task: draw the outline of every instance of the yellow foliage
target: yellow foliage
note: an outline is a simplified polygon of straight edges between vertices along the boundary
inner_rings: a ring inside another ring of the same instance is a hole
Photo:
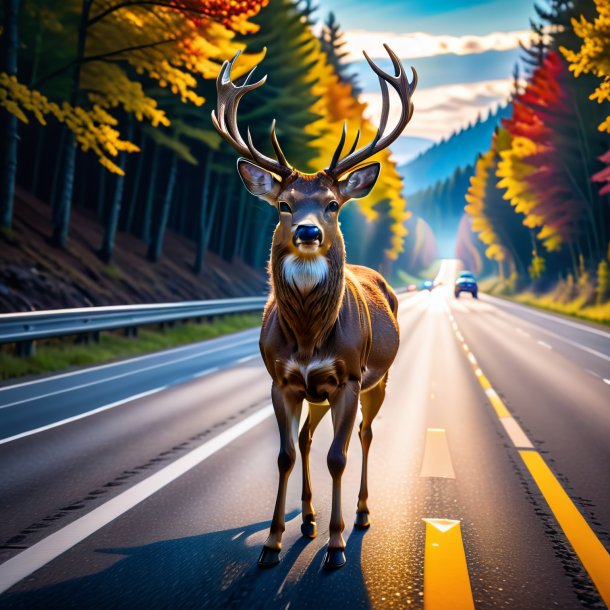
[[[594,0],[597,8],[598,14],[593,22],[588,22],[583,15],[578,19],[572,18],[572,24],[575,34],[583,40],[579,50],[575,52],[561,46],[561,51],[570,63],[570,69],[576,77],[584,73],[591,73],[603,80],[589,98],[599,103],[610,101],[610,2],[606,0]],[[610,132],[610,115],[599,126],[600,131]]]
[[[314,145],[318,153],[311,163],[311,169],[315,171],[328,166],[339,140],[345,121],[348,131],[346,151],[355,137],[357,130],[360,129],[360,145],[373,139],[378,128],[363,116],[367,107],[353,95],[351,85],[341,81],[321,50],[318,40],[311,36],[312,56],[318,59],[311,70],[312,91],[319,99],[311,110],[322,117],[307,127],[307,133],[317,136]],[[389,204],[389,215],[392,220],[390,246],[385,251],[386,256],[394,261],[403,250],[404,237],[408,234],[404,223],[412,214],[406,208],[406,201],[402,194],[402,179],[397,170],[389,149],[381,151],[369,160],[381,162],[381,171],[375,187],[370,195],[357,201],[359,208],[368,220],[375,220],[378,216],[378,212],[375,208],[382,200]]]
[[[133,152],[139,150],[137,146],[120,138],[116,120],[111,112],[118,108],[153,127],[170,125],[170,119],[151,94],[144,90],[138,76],[143,75],[178,97],[183,103],[201,106],[205,100],[196,91],[199,78],[215,78],[223,61],[245,47],[234,41],[235,32],[247,33],[258,29],[247,19],[266,4],[266,0],[210,0],[200,5],[193,3],[197,10],[189,10],[188,3],[178,4],[125,3],[120,0],[96,0],[87,30],[84,60],[80,65],[79,86],[84,94],[76,105],[64,100],[59,106],[40,92],[4,75],[0,75],[0,105],[26,123],[30,113],[44,126],[46,116],[51,115],[68,126],[83,150],[93,150],[102,165],[112,172],[121,174],[122,170],[113,160],[120,151]],[[78,23],[83,5],[82,0],[67,0],[50,8],[28,7],[42,33],[62,41],[75,41],[74,24]],[[262,58],[265,53],[243,57],[236,75],[250,68]],[[72,68],[68,63],[66,73]]]
[[[486,193],[489,182],[492,178],[492,171],[495,161],[496,151],[492,142],[492,148],[479,157],[475,165],[475,172],[471,179],[468,191],[465,197],[467,204],[464,209],[472,217],[472,230],[487,247],[485,254],[489,259],[501,262],[507,257],[500,240],[486,214]]]
[[[551,252],[559,249],[562,243],[562,238],[558,231],[551,226],[545,224],[545,217],[541,210],[541,202],[536,192],[530,187],[527,178],[535,172],[537,168],[528,163],[525,159],[543,150],[542,146],[524,136],[515,136],[507,144],[507,149],[499,151],[500,159],[496,173],[499,180],[497,186],[505,191],[503,198],[509,201],[517,213],[524,215],[523,225],[531,229],[540,229],[537,236],[542,242],[547,251]]]

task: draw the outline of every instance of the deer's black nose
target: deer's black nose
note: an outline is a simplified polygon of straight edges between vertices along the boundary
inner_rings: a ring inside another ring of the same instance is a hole
[[[312,243],[316,241],[321,242],[322,238],[322,232],[320,228],[314,225],[299,225],[295,231],[294,235],[293,240],[295,244],[299,241],[305,243]]]

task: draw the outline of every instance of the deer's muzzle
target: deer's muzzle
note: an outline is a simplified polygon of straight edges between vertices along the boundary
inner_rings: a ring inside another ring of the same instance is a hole
[[[322,232],[320,228],[315,225],[299,225],[295,231],[293,237],[293,242],[295,246],[302,244],[322,244]]]

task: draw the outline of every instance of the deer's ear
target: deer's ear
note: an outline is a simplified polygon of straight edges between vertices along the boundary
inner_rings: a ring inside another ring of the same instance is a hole
[[[267,201],[275,206],[275,198],[279,195],[281,184],[272,173],[241,157],[237,162],[237,168],[241,178],[245,186],[250,193]]]
[[[352,198],[356,199],[364,197],[368,195],[374,186],[378,177],[381,168],[380,163],[374,162],[353,170],[345,179],[339,181],[339,186],[340,192],[345,201]]]

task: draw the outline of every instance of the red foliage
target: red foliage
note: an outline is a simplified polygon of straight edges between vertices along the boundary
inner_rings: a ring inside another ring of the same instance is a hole
[[[203,15],[221,23],[231,29],[232,22],[237,18],[248,18],[258,13],[261,8],[267,5],[269,0],[175,0],[172,4],[176,6],[179,10],[184,10]],[[198,19],[194,17],[192,22],[197,23]]]
[[[582,216],[583,202],[582,194],[573,186],[578,183],[573,174],[576,163],[569,153],[575,153],[579,145],[578,124],[565,81],[572,78],[563,59],[553,51],[549,51],[540,65],[532,74],[524,92],[515,97],[513,117],[503,121],[505,127],[513,137],[520,136],[525,137],[537,144],[537,152],[523,160],[537,169],[525,179],[535,192],[540,203],[536,210],[544,217],[544,224],[556,230],[564,241],[570,241]]]
[[[610,195],[610,150],[598,159],[607,165],[607,167],[592,176],[592,180],[595,182],[606,183],[602,187],[599,192],[600,195]]]

